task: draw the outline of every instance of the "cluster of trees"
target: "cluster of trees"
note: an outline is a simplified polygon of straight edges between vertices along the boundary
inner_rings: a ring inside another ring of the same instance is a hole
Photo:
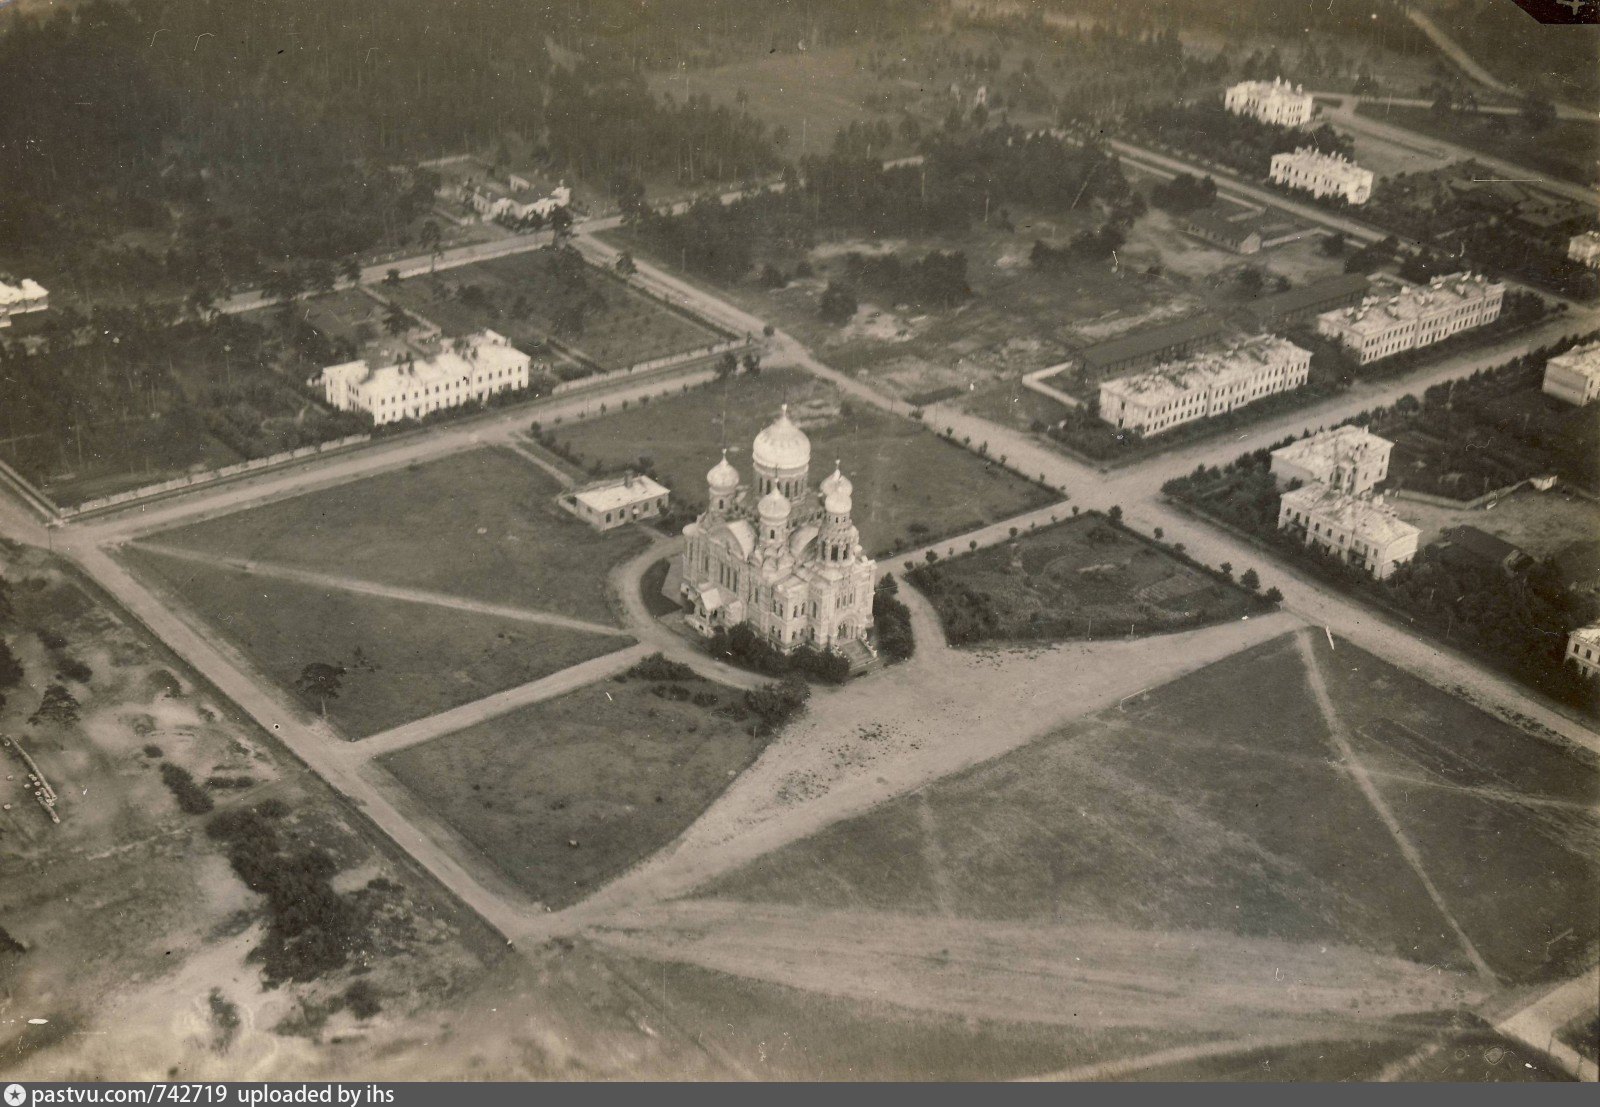
[[[730,629],[719,629],[709,641],[708,647],[712,655],[768,676],[794,676],[814,679],[826,683],[839,684],[848,679],[850,668],[848,659],[834,651],[803,644],[786,654],[774,647],[746,624],[741,623]]]
[[[47,479],[60,472],[92,470],[116,462],[154,482],[217,453],[211,442],[219,441],[240,458],[260,457],[358,432],[365,426],[360,417],[324,408],[273,367],[282,359],[298,368],[327,365],[355,352],[345,344],[330,343],[296,315],[284,316],[282,328],[262,327],[231,315],[179,320],[172,309],[146,304],[136,308],[101,307],[88,319],[63,308],[37,349],[20,342],[0,342],[0,429],[8,440],[4,457],[32,480]]]
[[[763,736],[773,734],[803,711],[810,695],[810,687],[798,676],[790,675],[776,682],[769,683],[744,693],[743,706],[756,720],[756,733]]]
[[[163,782],[173,794],[180,809],[187,814],[198,815],[210,813],[214,808],[214,803],[210,795],[196,781],[189,771],[170,762],[162,762],[160,773]]]
[[[838,230],[881,236],[952,234],[991,214],[1004,219],[1000,204],[1019,201],[1061,212],[1099,200],[1112,204],[1129,204],[1131,191],[1113,154],[1098,144],[1079,145],[1049,134],[1031,134],[1013,126],[943,137],[929,148],[926,164],[885,167],[879,160],[835,155],[803,159],[799,168],[786,171],[782,190],[766,190],[725,203],[705,197],[680,214],[641,212],[635,218],[636,231],[659,255],[721,282],[740,280],[752,270],[758,249],[809,250],[823,231]]]
[[[336,263],[383,245],[405,246],[432,204],[438,178],[427,172],[394,172],[389,166],[516,137],[554,171],[601,181],[669,177],[690,184],[755,175],[777,167],[776,147],[760,121],[699,96],[680,102],[652,96],[633,62],[610,58],[605,39],[592,37],[560,64],[550,54],[552,35],[594,25],[583,4],[531,10],[514,0],[475,0],[451,8],[449,35],[439,35],[432,0],[351,0],[334,10],[317,0],[289,0],[267,5],[208,0],[174,9],[160,0],[92,0],[47,14],[15,16],[0,39],[0,98],[17,108],[0,121],[0,145],[16,154],[0,166],[0,242],[7,243],[9,265],[41,278],[53,290],[112,287],[210,300],[230,288],[252,286],[273,269]],[[628,16],[661,27],[663,4]]]
[[[1150,188],[1150,203],[1174,214],[1182,214],[1208,207],[1215,202],[1217,194],[1216,182],[1211,176],[1197,177],[1187,173],[1181,173],[1170,180],[1158,182]]]
[[[873,616],[880,655],[892,663],[907,660],[915,654],[915,643],[909,608],[898,597],[899,585],[892,575],[886,573],[873,594]]]
[[[1200,102],[1150,106],[1132,121],[1138,130],[1156,142],[1187,151],[1222,164],[1252,178],[1267,174],[1272,156],[1307,146],[1325,153],[1352,156],[1353,141],[1325,123],[1312,128],[1281,127],[1227,111],[1219,98],[1208,98]]]
[[[1600,295],[1600,274],[1566,256],[1568,235],[1586,226],[1583,211],[1573,208],[1570,217],[1546,232],[1534,233],[1519,224],[1515,202],[1482,191],[1464,198],[1458,189],[1469,178],[1494,177],[1485,168],[1470,160],[1432,173],[1397,175],[1380,179],[1362,213],[1366,220],[1404,238],[1435,245],[1453,259],[1454,269],[1468,267],[1490,275],[1507,275],[1572,299],[1592,299]],[[1356,264],[1353,254],[1346,268]]]
[[[1097,228],[1079,231],[1064,247],[1053,247],[1041,240],[1035,240],[1029,256],[1031,266],[1043,272],[1060,272],[1068,270],[1077,262],[1100,261],[1109,258],[1126,240],[1124,227],[1114,221],[1108,221]]]
[[[225,845],[231,867],[244,885],[266,898],[267,931],[252,957],[261,961],[269,985],[285,981],[308,982],[342,966],[362,939],[362,915],[353,903],[335,891],[330,882],[339,867],[328,853],[318,848],[297,846],[281,835],[276,819],[287,810],[280,805],[259,804],[254,808],[237,808],[216,814],[207,824],[207,835]]]
[[[920,260],[904,261],[895,253],[869,255],[856,252],[849,253],[845,259],[846,272],[852,282],[884,297],[893,303],[906,303],[919,307],[941,309],[952,307],[973,295],[967,280],[967,258],[963,252],[931,251]]]

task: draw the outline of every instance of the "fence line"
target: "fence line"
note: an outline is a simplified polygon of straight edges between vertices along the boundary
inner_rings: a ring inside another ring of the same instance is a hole
[[[255,472],[330,451],[364,443],[370,440],[371,435],[359,434],[233,464],[216,469],[192,473],[165,481],[86,501],[75,506],[65,506],[58,509],[61,516],[67,518],[164,494],[173,491],[203,485],[242,474]]]
[[[727,352],[749,347],[754,344],[744,339],[728,339],[708,346],[685,352],[640,362],[630,366],[560,383],[554,386],[550,395],[562,395],[573,391],[596,386],[638,375],[692,362]]]

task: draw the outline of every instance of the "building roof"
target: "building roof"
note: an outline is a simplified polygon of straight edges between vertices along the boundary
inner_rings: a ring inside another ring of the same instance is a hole
[[[1271,451],[1272,458],[1309,469],[1321,469],[1343,464],[1358,463],[1370,454],[1387,454],[1393,444],[1358,425],[1344,425],[1317,434]]]
[[[1312,308],[1366,296],[1372,282],[1365,275],[1352,273],[1338,275],[1327,279],[1260,298],[1247,306],[1247,310],[1258,320],[1270,320]]]
[[[1550,359],[1546,368],[1555,367],[1580,373],[1589,378],[1593,379],[1600,376],[1600,340],[1589,344],[1572,348],[1565,353]]]
[[[1488,282],[1481,274],[1459,272],[1450,275],[1435,277],[1425,285],[1406,286],[1389,298],[1369,297],[1357,305],[1323,313],[1318,319],[1327,319],[1347,330],[1363,334],[1380,334],[1389,331],[1396,322],[1420,319],[1431,315],[1454,302],[1483,299],[1504,290],[1504,284]]]
[[[738,471],[727,459],[727,451],[723,450],[721,458],[717,464],[707,473],[707,482],[711,489],[723,491],[731,491],[738,486],[740,479]]]
[[[1101,390],[1145,406],[1158,405],[1198,391],[1224,387],[1235,379],[1250,377],[1263,366],[1289,360],[1307,352],[1287,340],[1272,334],[1259,334],[1220,350],[1208,350],[1181,361],[1165,362],[1149,370],[1103,382]]]
[[[1252,234],[1260,235],[1260,227],[1253,213],[1243,218],[1230,218],[1217,208],[1211,207],[1197,210],[1188,216],[1185,229],[1203,236],[1235,244],[1241,243]]]
[[[1570,634],[1570,638],[1591,646],[1600,647],[1600,623],[1575,629]]]
[[[779,417],[756,436],[752,450],[752,459],[756,465],[766,468],[781,470],[799,469],[809,465],[810,447],[809,437],[789,418],[788,405],[784,403]]]
[[[354,377],[353,385],[369,394],[383,394],[404,389],[428,387],[447,384],[471,377],[475,372],[496,369],[519,370],[529,364],[529,356],[509,345],[506,339],[492,331],[486,330],[475,335],[444,343],[431,355],[405,362],[374,366],[364,359],[325,368],[324,376]]]
[[[1299,489],[1283,494],[1282,503],[1301,511],[1324,523],[1342,528],[1363,541],[1380,546],[1420,534],[1419,529],[1399,518],[1392,507],[1381,498],[1348,494],[1319,482],[1314,482]]]
[[[1325,153],[1310,147],[1301,147],[1294,151],[1274,154],[1271,160],[1275,163],[1282,161],[1337,178],[1371,180],[1373,173],[1340,154]]]
[[[1505,564],[1528,556],[1522,549],[1500,537],[1470,525],[1460,525],[1443,531],[1441,537],[1450,547],[1460,550],[1477,560],[1496,565]]]
[[[669,490],[648,476],[640,475],[630,475],[592,483],[576,490],[573,494],[575,499],[593,512],[605,513],[670,494]]]
[[[1093,369],[1139,357],[1155,356],[1174,346],[1213,338],[1223,333],[1224,327],[1220,320],[1211,315],[1200,315],[1176,323],[1138,330],[1123,336],[1087,347],[1081,355],[1086,367]]]
[[[0,279],[0,306],[42,298],[47,295],[47,290],[35,281],[26,277],[15,286]]]

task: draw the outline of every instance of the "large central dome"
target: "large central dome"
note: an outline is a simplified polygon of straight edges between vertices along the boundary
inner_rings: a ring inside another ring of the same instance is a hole
[[[760,432],[754,440],[752,458],[755,465],[770,470],[791,470],[807,468],[809,464],[810,444],[808,437],[789,417],[785,403],[778,419]]]

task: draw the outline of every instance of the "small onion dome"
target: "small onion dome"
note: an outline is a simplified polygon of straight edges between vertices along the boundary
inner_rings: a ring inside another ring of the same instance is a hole
[[[791,503],[778,489],[774,488],[759,501],[758,510],[760,517],[763,521],[780,522],[786,520],[791,512]]]
[[[822,482],[819,489],[825,498],[836,492],[840,492],[847,500],[853,493],[853,484],[842,474],[837,461],[835,471]]]
[[[731,492],[737,488],[740,479],[738,471],[728,462],[725,450],[721,459],[707,474],[707,483],[714,492]]]
[[[773,470],[790,470],[807,468],[810,458],[810,442],[805,433],[789,418],[785,403],[778,419],[760,432],[754,440],[751,458],[756,465]]]
[[[824,509],[829,515],[848,516],[852,509],[852,500],[848,490],[848,482],[845,481],[846,489],[835,489],[827,493],[824,499]]]

